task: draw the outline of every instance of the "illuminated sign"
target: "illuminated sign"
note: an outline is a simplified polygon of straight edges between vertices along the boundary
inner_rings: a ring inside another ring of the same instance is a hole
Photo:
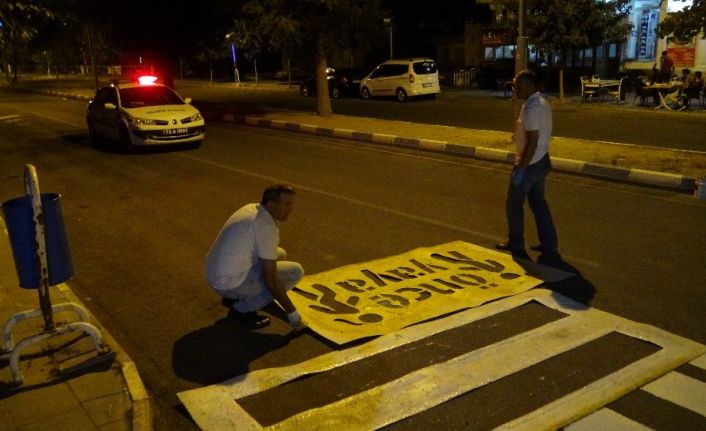
[[[667,13],[672,13],[682,11],[686,6],[691,7],[693,2],[693,0],[668,0],[667,7]]]

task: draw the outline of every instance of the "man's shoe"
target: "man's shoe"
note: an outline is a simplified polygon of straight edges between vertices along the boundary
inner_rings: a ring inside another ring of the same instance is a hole
[[[248,312],[244,313],[231,309],[228,314],[228,319],[232,320],[238,323],[253,329],[257,329],[265,327],[270,324],[270,318],[266,316],[261,315],[256,312]]]
[[[537,245],[530,246],[530,249],[537,252],[549,254],[558,254],[558,253],[557,249],[551,250],[547,248],[543,245],[539,244]]]
[[[524,247],[520,247],[512,246],[508,243],[499,243],[495,245],[496,250],[511,252],[511,253],[522,252],[524,251]]]

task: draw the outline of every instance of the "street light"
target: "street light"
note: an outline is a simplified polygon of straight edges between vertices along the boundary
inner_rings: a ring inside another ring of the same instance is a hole
[[[237,67],[237,61],[236,50],[234,38],[234,33],[228,33],[226,36],[226,41],[230,41],[232,60],[233,60],[234,76],[234,85],[240,85],[240,81],[239,74]]]
[[[49,57],[48,51],[43,51],[44,54],[46,58],[47,68],[47,76],[51,76],[50,66]]]
[[[518,23],[518,35],[516,43],[515,64],[515,75],[521,71],[527,68],[528,39],[526,35],[525,21],[526,15],[526,0],[519,0]]]
[[[383,20],[385,27],[387,30],[389,34],[389,43],[390,59],[394,59],[393,50],[393,35],[394,21],[394,17],[390,17],[388,18],[384,18]]]

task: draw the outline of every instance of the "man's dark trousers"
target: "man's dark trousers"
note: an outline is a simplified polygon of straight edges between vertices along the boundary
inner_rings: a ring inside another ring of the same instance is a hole
[[[523,206],[526,198],[534,215],[540,244],[545,251],[556,252],[558,245],[557,235],[548,205],[544,196],[545,184],[545,178],[551,166],[549,155],[547,154],[537,162],[528,166],[522,182],[516,187],[510,180],[506,203],[506,211],[509,234],[508,247],[512,249],[524,249],[524,211]]]

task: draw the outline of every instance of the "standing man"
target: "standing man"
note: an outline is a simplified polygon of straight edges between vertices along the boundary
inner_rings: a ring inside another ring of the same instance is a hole
[[[262,328],[270,323],[269,317],[258,314],[257,311],[275,300],[285,311],[290,324],[296,331],[306,327],[287,293],[301,280],[305,271],[299,263],[282,260],[286,257],[286,252],[279,245],[279,223],[286,221],[294,205],[295,192],[290,185],[274,185],[265,189],[260,203],[247,204],[238,210],[227,220],[210,249],[206,258],[206,277],[209,284],[223,299],[223,305],[230,307],[228,317],[251,328]]]
[[[660,60],[660,77],[659,82],[666,83],[670,82],[672,77],[674,73],[674,64],[672,59],[668,56],[668,52],[666,50],[662,52]]]
[[[551,166],[548,150],[552,129],[552,115],[549,103],[538,91],[538,82],[536,74],[529,70],[523,70],[517,74],[514,80],[515,95],[524,102],[517,120],[514,138],[516,149],[515,165],[511,174],[506,201],[506,211],[509,233],[508,242],[495,245],[497,249],[525,256],[524,229],[524,202],[526,198],[534,215],[540,244],[530,248],[545,253],[556,254],[558,245],[556,232],[548,206],[544,196],[545,178]]]

